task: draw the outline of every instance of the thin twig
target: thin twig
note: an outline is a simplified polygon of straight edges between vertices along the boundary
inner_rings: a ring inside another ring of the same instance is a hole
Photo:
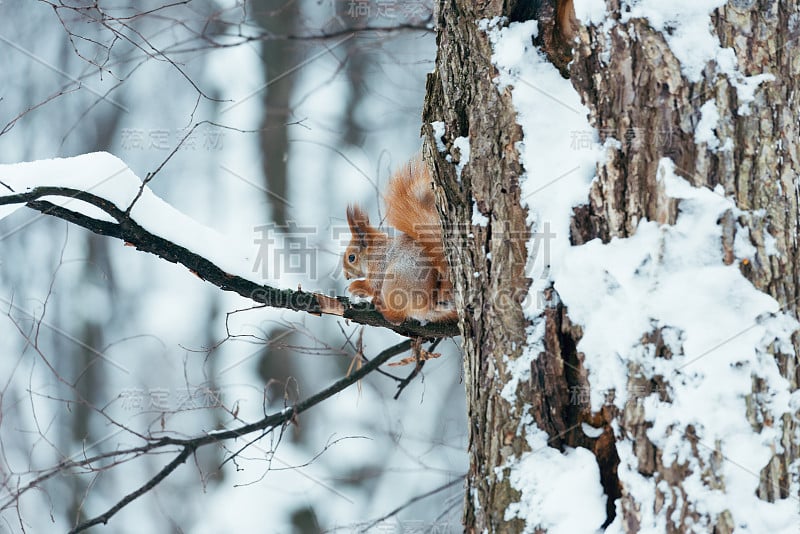
[[[270,431],[294,421],[298,415],[338,393],[355,383],[393,357],[411,349],[412,340],[406,340],[385,350],[355,372],[335,382],[327,388],[308,398],[275,414],[269,415],[259,421],[233,429],[213,432],[192,438],[183,438],[163,437],[142,448],[151,451],[162,447],[175,446],[182,447],[181,452],[156,475],[133,492],[127,495],[105,512],[74,527],[69,534],[80,532],[98,524],[106,524],[110,518],[131,502],[151,490],[182,464],[195,451],[201,447],[227,440],[238,438],[254,432],[262,432],[264,436]]]
[[[387,514],[375,520],[365,527],[360,532],[365,533],[382,521],[392,517],[411,505],[419,501],[434,495],[458,484],[463,484],[466,474],[461,477],[455,479],[424,494],[418,495],[410,499],[405,503],[399,506]]]
[[[414,368],[409,375],[398,384],[398,388],[393,398],[397,400],[402,392],[418,375],[421,371],[423,366],[424,366],[425,360],[420,359],[419,349],[416,353],[417,360]],[[432,342],[427,351],[432,352],[438,345],[441,340],[441,337]]]

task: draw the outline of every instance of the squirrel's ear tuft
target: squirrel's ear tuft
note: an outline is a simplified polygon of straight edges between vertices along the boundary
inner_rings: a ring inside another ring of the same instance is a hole
[[[357,228],[364,229],[369,226],[369,219],[367,214],[357,205],[350,204],[347,209],[347,220],[351,230],[355,230]]]
[[[359,206],[350,204],[347,208],[346,214],[348,223],[354,238],[356,238],[362,243],[362,247],[366,245],[366,237],[369,227],[369,220],[368,216]]]

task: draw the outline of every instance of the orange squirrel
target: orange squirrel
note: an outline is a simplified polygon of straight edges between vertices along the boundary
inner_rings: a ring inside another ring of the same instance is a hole
[[[424,323],[457,319],[448,265],[444,256],[441,227],[435,205],[431,176],[427,166],[419,155],[394,174],[384,196],[388,223],[401,233],[391,236],[370,225],[368,216],[358,205],[348,205],[347,220],[351,230],[352,238],[343,256],[344,273],[347,279],[359,278],[348,285],[351,294],[362,297],[371,297],[374,305],[387,320],[398,325],[410,317]]]

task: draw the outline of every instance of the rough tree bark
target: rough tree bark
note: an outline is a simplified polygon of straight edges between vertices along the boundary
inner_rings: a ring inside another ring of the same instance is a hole
[[[491,61],[491,45],[476,24],[476,20],[504,14],[502,1],[480,8],[468,0],[439,5],[436,71],[429,76],[423,120],[427,138],[425,154],[434,165],[441,185],[439,203],[444,209],[445,242],[452,270],[458,308],[466,311],[460,323],[463,344],[469,427],[470,470],[468,476],[468,496],[474,491],[477,498],[465,500],[465,526],[468,531],[495,530],[503,520],[504,509],[517,497],[508,483],[497,480],[492,468],[503,463],[507,446],[519,454],[524,448],[524,439],[517,435],[517,425],[507,403],[498,397],[502,386],[496,383],[495,376],[504,376],[501,359],[492,356],[503,353],[514,355],[509,346],[514,344],[521,349],[524,343],[526,322],[520,306],[499,306],[494,296],[508,289],[507,294],[526,294],[528,287],[524,272],[525,250],[515,249],[500,235],[526,235],[525,213],[520,204],[519,176],[522,171],[514,144],[523,138],[509,94],[499,94],[492,80],[495,74]],[[446,133],[442,140],[450,146],[457,136],[470,138],[470,162],[458,182],[453,166],[438,154],[430,125],[434,121],[445,122]],[[490,218],[490,224],[465,231],[463,221],[471,221],[473,196],[482,213]],[[508,260],[490,262],[486,257],[490,251],[493,258]],[[480,510],[475,509],[475,501],[480,502]]]
[[[618,139],[629,139],[606,164],[598,167],[599,179],[593,186],[589,206],[575,215],[572,237],[576,244],[598,237],[604,240],[631,235],[642,218],[671,223],[676,215],[676,203],[664,199],[656,184],[656,167],[660,157],[670,156],[680,173],[695,186],[723,186],[725,195],[733,198],[739,208],[759,215],[741,217],[727,216],[720,221],[726,262],[734,261],[733,244],[737,230],[749,232],[749,240],[756,249],[754,261],[741,263],[742,274],[761,290],[775,298],[784,310],[797,318],[800,269],[797,244],[800,221],[797,196],[800,155],[797,93],[800,62],[797,2],[734,1],[712,12],[711,21],[721,47],[734,50],[739,70],[745,77],[771,73],[775,79],[760,85],[747,113],[738,112],[743,100],[729,76],[716,72],[716,64],[711,61],[698,82],[688,81],[661,34],[640,18],[618,23],[620,30],[607,33],[591,26],[581,31],[576,60],[571,66],[572,79],[592,113],[592,121],[599,130]],[[657,480],[669,480],[672,492],[680,493],[686,474],[683,465],[663,466],[660,452],[647,439],[642,398],[630,402],[622,413],[607,414],[619,424],[621,435],[635,439],[640,473]],[[761,474],[758,497],[770,501],[790,496],[790,464],[800,456],[796,432],[797,420],[787,413],[783,417],[783,452],[775,455]],[[695,140],[694,133],[700,118],[699,108],[713,98],[720,116],[715,129],[718,139],[731,139],[734,150],[716,150]],[[781,373],[794,392],[798,389],[798,359],[800,339],[796,331],[793,340],[795,354],[783,354],[773,348]],[[637,497],[622,489],[621,508],[626,528],[636,531],[639,515]],[[748,416],[754,430],[774,422],[757,420],[763,400],[757,395],[762,386],[754,376]],[[685,531],[691,520],[701,515],[689,502],[667,524],[671,531]],[[708,519],[716,532],[731,532],[734,527],[725,513]],[[715,465],[707,465],[707,478],[725,488]],[[664,349],[657,331],[642,343],[653,344],[656,354]],[[769,255],[764,242],[764,235],[775,237],[778,254]],[[598,51],[610,46],[610,62],[604,64]],[[620,13],[620,2],[608,2],[609,13]],[[638,369],[630,368],[630,385],[639,379]],[[639,140],[625,132],[639,132]],[[642,384],[654,390],[657,384]]]
[[[439,2],[436,70],[429,76],[423,130],[426,136],[426,157],[436,170],[437,197],[445,226],[446,242],[460,309],[468,408],[470,469],[468,477],[464,519],[466,532],[522,532],[522,520],[505,521],[505,511],[520,495],[497,468],[528,449],[520,424],[526,415],[551,436],[550,447],[584,447],[595,452],[607,501],[607,525],[619,513],[625,532],[639,531],[643,504],[617,476],[619,460],[615,444],[624,438],[633,442],[639,473],[654,485],[656,507],[677,506],[687,474],[686,464],[662,462],[661,452],[648,438],[643,396],[631,399],[621,411],[610,404],[594,414],[587,403],[571,403],[570,390],[591,387],[577,345],[583,333],[554,293],[547,294],[545,350],[532,364],[530,381],[519,386],[514,407],[499,395],[507,379],[507,363],[522,355],[528,323],[520,306],[529,289],[525,263],[526,210],[521,206],[519,179],[522,170],[515,145],[522,137],[509,91],[498,92],[488,38],[475,21],[505,15],[509,22],[539,19],[538,43],[579,92],[602,142],[607,136],[623,141],[598,169],[587,204],[574,211],[570,240],[576,246],[599,237],[604,242],[633,235],[642,219],[674,224],[679,203],[666,197],[656,178],[660,158],[671,157],[679,173],[697,187],[721,186],[740,208],[756,215],[720,219],[726,263],[733,263],[735,233],[749,230],[749,240],[757,251],[752,262],[741,262],[742,273],[754,286],[774,297],[786,312],[797,318],[800,281],[798,192],[800,162],[798,104],[800,12],[796,1],[732,1],[712,12],[711,23],[722,48],[732,48],[744,77],[770,72],[775,78],[757,90],[748,115],[740,112],[743,99],[730,79],[710,61],[699,81],[689,81],[662,34],[642,19],[623,20],[620,0],[606,0],[611,25],[601,28],[581,23],[571,64],[552,29],[556,1],[533,2],[452,0]],[[783,448],[762,472],[757,496],[768,501],[792,496],[791,464],[799,458],[796,413],[783,415]],[[716,532],[732,532],[730,513],[706,518],[693,501],[668,510],[668,531],[683,532],[703,523]],[[702,105],[713,97],[718,109],[717,138],[733,140],[733,150],[714,150],[694,139]],[[773,353],[793,392],[798,390],[800,335],[793,336],[795,354]],[[748,400],[748,418],[754,429],[775,423],[761,419],[760,380],[753,378],[753,394]],[[670,386],[647,378],[632,364],[628,368],[629,386],[649,394]],[[470,159],[459,179],[447,155],[457,162],[460,155],[452,141],[461,135],[470,139]],[[658,357],[671,357],[657,329],[641,340]],[[716,464],[701,462],[708,486],[725,489]],[[439,153],[431,122],[444,121],[446,153]],[[479,212],[489,218],[487,226],[472,226],[473,198]],[[599,437],[589,438],[579,429],[582,422],[603,430]],[[691,442],[693,430],[689,424],[681,430]],[[775,239],[774,245],[764,243],[766,233]]]

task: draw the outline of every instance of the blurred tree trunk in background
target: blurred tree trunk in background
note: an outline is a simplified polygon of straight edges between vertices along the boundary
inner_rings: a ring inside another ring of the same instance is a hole
[[[290,116],[292,108],[291,100],[296,91],[297,69],[302,60],[302,45],[289,39],[279,37],[273,40],[264,40],[261,45],[261,57],[267,85],[262,93],[264,110],[259,137],[264,185],[264,199],[270,208],[263,216],[279,227],[287,225],[289,187],[288,181],[289,129]],[[295,34],[299,26],[298,21],[305,16],[300,2],[283,0],[268,0],[252,4],[254,18],[268,35],[284,36]],[[284,348],[268,346],[260,355],[258,370],[265,384],[271,385],[275,399],[282,399],[289,377],[303,377],[305,373],[302,366],[294,364]],[[292,329],[277,324],[270,334],[273,339],[286,339],[288,344],[292,344]],[[293,428],[289,435],[293,441],[298,441],[302,435]]]
[[[270,208],[272,221],[279,226],[287,224],[287,207],[286,202],[288,191],[287,177],[288,145],[288,128],[287,124],[290,120],[291,100],[296,80],[294,72],[300,61],[297,43],[285,38],[263,41],[261,55],[267,82],[267,88],[262,92],[265,112],[261,126],[262,130],[259,134],[263,170],[265,182],[265,199]],[[283,36],[295,33],[296,23],[301,15],[298,2],[282,0],[268,0],[252,4],[253,14],[258,24],[269,34]]]
[[[55,299],[53,303],[59,309],[56,316],[71,316],[74,321],[79,343],[57,337],[56,341],[68,357],[58,358],[56,364],[62,369],[61,374],[69,383],[74,384],[75,390],[86,403],[76,402],[71,406],[71,417],[66,419],[70,424],[70,435],[63,437],[62,450],[71,450],[76,443],[84,446],[101,438],[100,431],[94,427],[95,407],[103,404],[102,398],[106,395],[105,385],[110,381],[106,375],[109,368],[99,363],[99,354],[90,349],[108,346],[106,334],[116,310],[127,304],[116,299],[115,273],[112,266],[109,248],[115,246],[110,240],[95,234],[75,232],[70,228],[71,238],[85,240],[86,258],[79,275],[79,284],[86,290],[99,287],[108,300],[111,316],[77,312],[86,305],[71,299],[65,300]],[[123,112],[118,106],[108,106],[103,114],[94,118],[94,137],[86,140],[84,152],[111,151],[113,141],[118,134]],[[68,516],[80,520],[86,520],[85,497],[93,481],[83,477],[67,477],[71,500]],[[65,46],[63,50],[65,64],[80,62]],[[53,221],[49,223],[61,227],[61,221]]]
[[[470,469],[467,479],[464,520],[466,532],[520,532],[525,526],[521,520],[505,521],[506,510],[521,497],[509,482],[508,469],[496,470],[529,449],[524,433],[528,417],[551,437],[549,447],[585,447],[595,453],[608,503],[608,521],[621,512],[621,527],[629,533],[639,531],[642,515],[666,513],[668,531],[684,532],[701,523],[718,532],[732,532],[730,512],[710,516],[682,487],[691,471],[683,463],[667,461],[646,434],[654,414],[645,412],[644,398],[663,386],[643,377],[640,369],[628,364],[629,387],[643,387],[647,395],[629,399],[623,411],[607,403],[600,413],[592,413],[588,404],[571,402],[570,391],[591,386],[576,347],[582,334],[553,290],[546,296],[544,350],[532,363],[530,382],[519,384],[514,407],[499,395],[508,378],[508,362],[519,358],[528,339],[522,301],[530,288],[525,269],[527,251],[516,236],[529,235],[525,211],[520,204],[520,166],[516,143],[523,139],[509,91],[497,92],[490,42],[475,21],[504,15],[510,22],[539,19],[539,43],[562,72],[568,72],[602,138],[624,140],[605,164],[599,166],[587,205],[575,209],[570,240],[576,246],[598,237],[604,242],[633,235],[640,219],[673,223],[678,205],[657,188],[656,171],[660,157],[670,157],[683,176],[696,187],[721,185],[742,210],[763,210],[763,217],[721,219],[724,256],[732,263],[734,233],[749,229],[756,261],[742,263],[742,274],[796,317],[800,274],[797,170],[800,166],[796,94],[800,72],[796,2],[737,2],[716,10],[710,18],[721,46],[734,49],[741,73],[747,76],[770,72],[776,79],[758,90],[749,115],[737,112],[740,98],[728,78],[715,72],[713,62],[699,82],[689,82],[661,34],[641,18],[620,23],[620,2],[609,0],[607,8],[618,29],[607,31],[581,23],[574,61],[568,65],[552,42],[555,2],[439,2],[436,70],[429,76],[425,111],[426,155],[436,168],[440,204],[462,320],[468,412]],[[789,413],[782,418],[783,445],[760,475],[759,497],[770,502],[797,491],[790,464],[798,460],[797,422]],[[637,470],[655,496],[656,510],[642,510],[642,501],[617,475],[619,441],[632,443]],[[701,104],[717,98],[719,137],[733,139],[733,151],[714,151],[694,139]],[[443,140],[453,159],[452,141],[459,136],[469,137],[472,154],[460,178],[436,147],[432,121],[443,121],[447,127]],[[690,448],[709,488],[725,491],[726,481],[720,475],[726,453],[717,442],[712,463],[693,441]],[[800,339],[795,331],[793,355],[771,347],[782,374],[794,392],[798,386],[797,352]],[[759,394],[762,384],[754,375],[748,417],[755,431],[774,422],[758,420],[765,402]],[[653,348],[654,358],[669,357],[657,330],[641,342]],[[465,227],[472,219],[473,199],[490,223]],[[761,236],[772,234],[779,254],[769,256]],[[581,431],[582,421],[602,430],[600,437],[590,438]],[[693,429],[688,425],[676,430],[691,441]],[[631,139],[632,130],[651,139]],[[580,515],[581,502],[569,506]],[[668,131],[666,142],[653,139]]]

